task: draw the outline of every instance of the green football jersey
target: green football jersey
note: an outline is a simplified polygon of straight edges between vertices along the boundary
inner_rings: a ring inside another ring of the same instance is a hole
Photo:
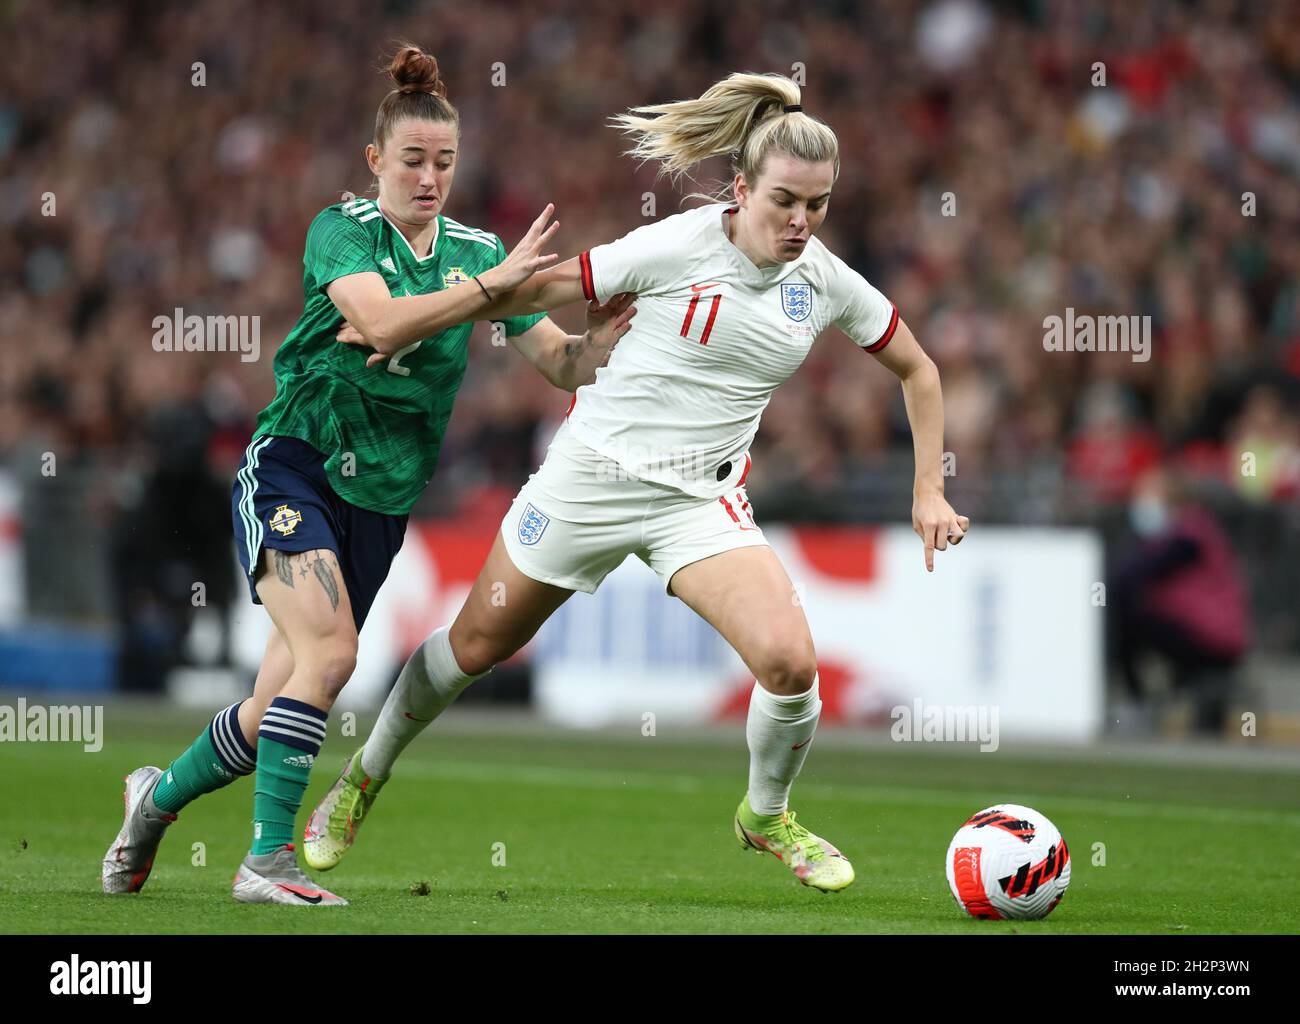
[[[432,253],[421,258],[371,199],[360,198],[326,207],[308,229],[304,258],[304,311],[274,357],[276,397],[258,416],[254,435],[290,436],[308,443],[326,456],[325,469],[332,486],[343,499],[362,508],[389,514],[407,514],[433,474],[454,400],[466,369],[472,323],[460,324],[413,343],[373,368],[365,365],[372,350],[335,341],[344,318],[325,291],[336,278],[367,271],[381,274],[393,296],[426,294],[463,282],[501,263],[507,254],[497,235],[440,216]],[[533,327],[545,313],[504,318],[506,335],[513,336]]]

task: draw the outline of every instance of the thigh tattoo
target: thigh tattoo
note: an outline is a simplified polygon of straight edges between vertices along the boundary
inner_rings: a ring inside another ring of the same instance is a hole
[[[295,589],[295,570],[304,581],[313,574],[329,599],[333,610],[337,612],[341,590],[338,575],[341,571],[333,552],[318,552],[290,553],[272,549],[271,553],[278,580],[289,587]]]

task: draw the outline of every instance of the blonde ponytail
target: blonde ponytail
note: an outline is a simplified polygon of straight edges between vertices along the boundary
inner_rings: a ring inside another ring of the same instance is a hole
[[[644,161],[659,161],[661,174],[669,175],[675,183],[701,161],[720,154],[730,156],[735,174],[740,172],[751,185],[761,173],[769,153],[776,151],[810,162],[833,161],[836,178],[839,172],[838,140],[827,125],[797,110],[788,112],[784,108],[800,106],[800,87],[788,77],[773,74],[733,73],[696,99],[637,107],[611,119],[611,123],[636,140],[626,154]]]

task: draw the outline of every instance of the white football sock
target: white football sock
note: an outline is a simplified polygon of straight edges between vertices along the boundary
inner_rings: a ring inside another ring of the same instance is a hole
[[[481,676],[467,676],[456,662],[449,639],[449,627],[442,627],[429,636],[411,655],[387,698],[374,728],[363,746],[361,768],[369,777],[387,779],[397,758],[414,737],[447,708],[470,683]]]
[[[815,675],[811,688],[804,693],[787,696],[773,695],[756,682],[750,699],[746,730],[750,759],[748,796],[751,809],[757,814],[777,814],[786,810],[790,788],[803,766],[821,712],[818,679]]]

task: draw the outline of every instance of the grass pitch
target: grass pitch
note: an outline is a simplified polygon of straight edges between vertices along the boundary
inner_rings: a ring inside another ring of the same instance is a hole
[[[106,708],[103,751],[92,755],[69,743],[7,743],[0,754],[11,789],[0,809],[0,931],[7,933],[991,933],[1299,933],[1293,855],[1300,843],[1300,777],[1294,767],[1127,759],[1117,753],[981,753],[949,746],[860,742],[831,734],[814,748],[791,799],[800,819],[839,846],[854,863],[858,881],[842,894],[822,894],[801,886],[775,858],[742,852],[732,833],[732,815],[745,787],[747,756],[740,724],[726,737],[675,738],[663,727],[657,737],[520,730],[451,713],[412,744],[343,865],[317,878],[353,905],[329,910],[236,904],[229,896],[231,878],[249,843],[253,783],[244,779],[189,806],[168,832],[147,886],[140,895],[107,897],[99,890],[99,862],[122,821],[122,776],[144,763],[166,766],[203,726],[204,715],[128,703]],[[954,831],[976,810],[1002,800],[1034,806],[1056,822],[1071,848],[1073,877],[1067,897],[1045,922],[978,922],[963,917],[947,891],[943,858]],[[334,720],[305,802],[312,807],[355,745]]]

